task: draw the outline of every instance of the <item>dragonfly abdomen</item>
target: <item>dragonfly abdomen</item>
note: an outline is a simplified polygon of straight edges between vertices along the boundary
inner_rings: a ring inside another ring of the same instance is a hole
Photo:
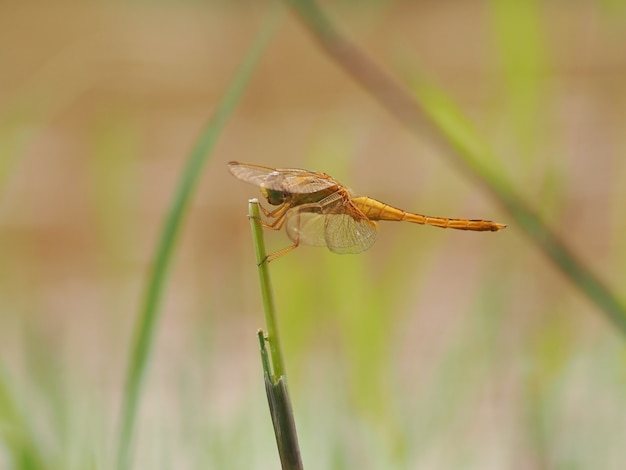
[[[477,219],[460,219],[437,217],[411,213],[404,213],[406,214],[403,220],[424,225],[429,225],[444,228],[449,228],[458,230],[479,231],[497,231],[505,228],[507,226],[492,221]]]
[[[366,216],[371,220],[378,221],[376,220],[399,221],[407,220],[404,218],[410,214],[394,207],[371,198],[364,196],[354,197],[351,200],[354,205]]]
[[[480,231],[497,231],[505,228],[506,225],[486,220],[472,219],[457,219],[437,217],[408,212],[402,210],[365,196],[352,198],[352,201],[361,212],[371,220],[402,221],[406,221],[423,225],[429,225],[444,228],[450,228],[459,230]]]

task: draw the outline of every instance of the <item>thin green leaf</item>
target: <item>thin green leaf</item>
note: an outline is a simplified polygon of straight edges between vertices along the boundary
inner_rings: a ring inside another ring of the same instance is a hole
[[[512,183],[497,168],[493,157],[481,138],[458,118],[462,114],[453,108],[452,101],[444,98],[444,94],[422,81],[416,85],[417,97],[413,96],[406,87],[380,68],[363,51],[341,34],[313,0],[287,0],[327,54],[396,118],[422,139],[426,138],[448,158],[486,188],[493,198],[509,212],[534,245],[544,252],[547,256],[609,319],[622,333],[626,335],[626,308],[620,299],[600,281],[522,199]],[[448,110],[438,108],[443,102]]]
[[[45,459],[37,442],[32,433],[30,424],[27,420],[23,412],[18,405],[16,398],[16,394],[13,390],[9,381],[5,370],[2,364],[0,364],[0,442],[2,442],[9,456],[14,462],[16,468],[25,468],[35,470],[40,470],[45,468]]]
[[[272,9],[217,107],[215,114],[202,133],[197,143],[191,152],[165,221],[146,289],[142,309],[139,317],[133,342],[131,358],[128,367],[123,400],[117,458],[117,470],[125,470],[130,467],[133,436],[139,399],[159,315],[161,303],[177,237],[184,218],[185,211],[205,165],[228,119],[233,112],[263,54],[276,27],[278,18],[277,9]]]

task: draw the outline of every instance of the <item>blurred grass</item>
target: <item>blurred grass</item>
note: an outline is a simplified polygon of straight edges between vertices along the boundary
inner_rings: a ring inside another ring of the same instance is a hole
[[[13,462],[5,462],[6,466],[13,465],[17,468],[37,470],[47,468],[46,460],[40,451],[40,445],[30,428],[30,424],[22,405],[17,402],[17,394],[10,383],[4,368],[0,364],[0,436]],[[0,464],[4,460],[0,459]]]
[[[93,37],[88,37],[45,59],[45,62],[28,79],[21,82],[19,88],[11,94],[0,109],[0,196],[2,196],[5,185],[28,149],[44,130],[46,125],[61,113],[84,92],[95,84],[98,78],[92,75],[78,64],[89,55],[93,44]],[[67,80],[68,69],[74,69],[73,80]]]
[[[626,334],[626,310],[621,299],[605,286],[603,282],[585,266],[576,254],[566,246],[562,240],[553,232],[539,216],[537,212],[528,207],[513,191],[513,183],[499,171],[496,158],[455,107],[443,93],[429,84],[422,82],[417,87],[419,96],[427,111],[440,126],[443,131],[473,169],[479,171],[486,186],[492,190],[497,199],[510,213],[536,246],[546,254],[577,287],[588,296],[622,334]]]
[[[341,257],[305,246],[272,266],[303,458],[320,469],[548,468],[623,469],[622,432],[626,427],[625,350],[622,338],[592,314],[583,297],[522,242],[513,224],[495,240],[386,224],[374,249],[358,257]],[[23,114],[15,125],[2,121],[0,135],[24,139],[5,181],[0,217],[0,353],[5,367],[0,384],[0,468],[107,469],[113,467],[121,369],[139,282],[150,263],[148,249],[179,156],[223,86],[224,74],[238,59],[258,14],[229,5],[225,16],[217,5],[136,6],[111,10],[95,3],[93,17],[85,16],[78,5],[59,10],[63,23],[50,10],[28,42],[7,34],[8,23],[36,25],[39,6],[19,21],[2,9],[0,33],[24,61],[55,38],[46,24],[64,31],[76,24],[120,38],[111,61],[98,56],[106,41],[89,50],[95,61],[69,57],[49,83],[43,75],[33,103],[10,108]],[[229,159],[322,170],[363,192],[415,210],[490,213],[490,202],[475,198],[478,191],[420,149],[359,92],[313,48],[298,23],[289,22],[266,55],[239,111],[227,128],[189,214],[189,230],[183,231],[163,322],[142,403],[135,468],[216,468],[267,469],[277,462],[253,335],[260,323],[258,295],[244,202],[256,192],[238,187],[223,168]],[[377,10],[346,2],[336,7],[346,28],[383,61],[401,47],[409,48],[454,98],[454,107],[468,110],[480,129],[480,140],[497,146],[498,163],[555,224],[562,224],[576,246],[624,296],[624,194],[623,71],[619,67],[625,18],[616,4],[605,10],[592,3],[529,5],[519,26],[504,4],[389,2]],[[514,68],[525,26],[540,25],[539,56],[530,59],[531,85],[503,80]],[[517,86],[532,86],[540,122],[514,116]],[[66,95],[47,83],[60,84],[79,99],[51,114],[32,111]],[[17,84],[21,62],[8,60],[5,48],[0,55],[3,71]],[[79,68],[104,80],[72,80]],[[267,236],[280,249],[287,241],[282,233]],[[74,85],[87,82],[90,93],[74,95]],[[84,203],[84,212],[66,210],[77,200]],[[579,40],[591,31],[586,54]],[[1,86],[0,108],[6,112],[6,94]],[[410,75],[416,62],[400,64]],[[46,185],[69,173],[58,187]]]
[[[491,0],[490,11],[493,16],[492,22],[495,34],[495,44],[498,48],[503,79],[504,95],[507,105],[506,114],[511,117],[510,129],[518,134],[515,144],[521,157],[521,162],[527,171],[531,171],[536,160],[539,131],[541,120],[540,111],[542,103],[546,98],[542,85],[542,77],[547,71],[545,52],[543,48],[544,40],[541,26],[540,3],[534,0]]]
[[[496,158],[455,105],[441,90],[423,78],[416,79],[414,87],[417,97],[415,101],[396,81],[375,65],[362,51],[339,32],[313,0],[291,0],[290,3],[323,49],[395,117],[419,136],[424,137],[433,143],[461,169],[465,171],[488,190],[495,200],[503,206],[534,243],[608,318],[626,336],[626,308],[621,300],[598,279],[546,224],[532,208],[522,199],[514,183],[499,168]],[[519,40],[511,41],[517,48]],[[521,18],[532,18],[529,13]],[[534,57],[531,46],[529,57]],[[530,37],[533,31],[525,31]],[[523,102],[528,104],[528,96]]]
[[[185,212],[203,169],[226,123],[232,114],[275,29],[278,21],[278,9],[271,10],[236,74],[219,103],[212,119],[200,136],[189,156],[163,227],[160,241],[155,253],[153,269],[149,276],[144,301],[137,325],[126,380],[117,455],[117,469],[124,470],[131,466],[134,428],[143,380],[156,330],[161,300],[165,291],[168,273],[178,234],[181,228]]]
[[[137,232],[137,224],[132,215],[137,212],[139,204],[139,191],[134,185],[140,178],[140,143],[138,139],[137,123],[120,112],[106,111],[99,119],[92,132],[93,157],[90,162],[91,197],[93,201],[98,224],[97,233],[102,252],[99,262],[102,270],[113,273],[126,271],[130,247],[135,245],[133,238]]]

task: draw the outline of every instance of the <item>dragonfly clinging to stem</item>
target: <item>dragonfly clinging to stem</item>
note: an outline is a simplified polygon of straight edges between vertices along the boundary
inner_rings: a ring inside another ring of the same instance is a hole
[[[335,253],[360,253],[370,248],[378,237],[378,226],[376,221],[404,221],[444,228],[474,231],[497,231],[507,228],[505,224],[484,220],[477,220],[436,217],[407,212],[366,196],[355,196],[343,185],[325,173],[311,171],[300,169],[277,169],[254,164],[235,162],[228,162],[229,171],[236,177],[244,181],[258,186],[263,196],[269,204],[276,207],[272,210],[259,206],[269,221],[261,221],[263,227],[274,230],[280,230],[284,227],[293,245],[268,255],[266,261],[272,261],[291,251],[300,245],[325,246]]]

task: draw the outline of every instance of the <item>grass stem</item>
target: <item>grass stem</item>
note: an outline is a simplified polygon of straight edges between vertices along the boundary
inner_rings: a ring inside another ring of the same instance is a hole
[[[273,374],[276,379],[285,375],[284,359],[282,353],[277,320],[276,319],[276,311],[268,268],[269,264],[266,260],[266,255],[263,229],[259,222],[260,218],[259,204],[257,199],[251,199],[249,202],[249,217],[252,231],[259,277],[267,331],[267,340],[270,346],[270,350],[272,369]]]
[[[250,199],[249,204],[249,216],[252,232],[261,289],[267,332],[267,338],[261,329],[257,334],[260,342],[261,357],[263,366],[265,387],[282,468],[284,470],[299,470],[303,468],[301,460],[294,417],[288,390],[273,293],[270,280],[263,230],[260,220],[259,204],[257,199]],[[270,361],[265,346],[266,342],[270,345]]]

